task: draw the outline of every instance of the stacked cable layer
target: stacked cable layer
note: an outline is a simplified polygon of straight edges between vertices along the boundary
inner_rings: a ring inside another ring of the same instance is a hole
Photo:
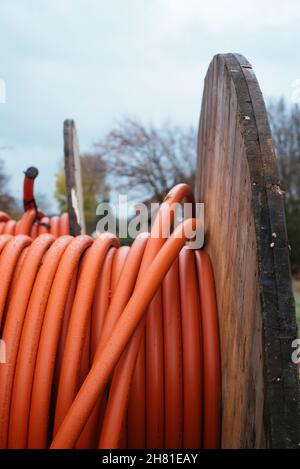
[[[67,213],[57,216],[50,217],[44,216],[40,210],[38,215],[35,209],[28,209],[21,217],[18,221],[11,219],[7,213],[0,211],[0,235],[5,234],[11,235],[26,234],[34,239],[41,234],[45,233],[49,233],[56,237],[69,234],[69,218]]]
[[[120,247],[117,238],[109,233],[103,233],[95,240],[88,236],[61,236],[45,233],[35,238],[24,234],[5,234],[0,236],[0,313],[1,337],[6,348],[6,362],[0,364],[0,448],[218,448],[220,439],[220,412],[221,390],[219,334],[213,275],[209,256],[202,250],[194,250],[185,245],[193,236],[199,222],[195,219],[184,220],[166,239],[162,221],[168,219],[172,227],[172,204],[185,200],[194,201],[190,186],[180,184],[170,192],[161,206],[150,234],[139,235],[130,247]],[[31,207],[24,214],[37,210]]]

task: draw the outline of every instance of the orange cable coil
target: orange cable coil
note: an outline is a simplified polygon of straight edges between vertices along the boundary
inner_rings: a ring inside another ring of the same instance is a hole
[[[0,311],[1,337],[6,346],[6,363],[0,363],[0,448],[217,448],[220,444],[221,377],[218,320],[212,267],[206,251],[188,249],[184,244],[192,237],[198,221],[194,219],[184,220],[167,239],[164,232],[173,222],[172,203],[185,200],[194,201],[190,187],[181,183],[171,190],[161,206],[150,234],[140,234],[130,247],[120,247],[117,238],[109,233],[103,233],[95,240],[85,235],[74,237],[68,235],[66,217],[57,217],[52,232],[40,234],[39,226],[31,239],[33,210],[29,209],[11,231],[0,236]],[[10,222],[1,211],[0,224]],[[163,222],[170,217],[169,226]]]
[[[6,234],[16,236],[14,235],[24,234],[29,236],[33,239],[44,233],[49,233],[56,237],[69,234],[69,218],[67,213],[64,213],[58,216],[46,217],[48,216],[43,216],[38,220],[36,212],[34,209],[30,209],[25,211],[18,221],[11,219],[9,215],[4,212],[0,211],[0,235]]]

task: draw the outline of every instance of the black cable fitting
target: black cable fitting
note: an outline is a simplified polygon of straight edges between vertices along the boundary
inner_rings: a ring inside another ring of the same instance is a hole
[[[34,179],[38,176],[39,172],[37,168],[32,166],[32,167],[27,168],[26,172],[25,170],[24,172],[25,176],[30,179]]]

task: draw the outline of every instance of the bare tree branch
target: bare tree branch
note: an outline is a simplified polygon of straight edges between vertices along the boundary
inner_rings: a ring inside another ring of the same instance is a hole
[[[270,123],[281,176],[285,191],[285,202],[287,226],[289,241],[291,245],[291,257],[292,269],[294,274],[300,273],[300,109],[298,105],[288,107],[282,97],[279,101],[269,103],[268,110]]]
[[[109,172],[114,176],[116,187],[131,193],[137,192],[145,198],[153,198],[157,201],[161,201],[172,186],[180,182],[194,183],[196,152],[196,134],[193,128],[186,129],[170,124],[165,124],[159,128],[152,125],[145,125],[137,119],[129,117],[120,122],[101,140],[95,144],[96,150],[106,162]]]

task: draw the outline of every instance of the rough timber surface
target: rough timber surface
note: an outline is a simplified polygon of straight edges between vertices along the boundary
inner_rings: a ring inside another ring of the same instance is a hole
[[[206,247],[212,259],[216,283],[221,335],[223,409],[222,422],[222,448],[297,448],[300,440],[299,423],[299,383],[296,365],[291,362],[292,342],[297,336],[297,329],[290,271],[289,252],[284,211],[284,192],[280,183],[267,115],[259,85],[251,65],[243,56],[236,54],[222,54],[214,56],[205,79],[198,139],[198,163],[196,183],[196,200],[205,203],[205,213]]]
[[[65,176],[67,197],[70,226],[70,234],[74,236],[82,234],[85,234],[85,224],[83,204],[82,182],[81,175],[81,167],[79,149],[76,128],[74,120],[70,119],[66,119],[64,122],[64,158]]]

